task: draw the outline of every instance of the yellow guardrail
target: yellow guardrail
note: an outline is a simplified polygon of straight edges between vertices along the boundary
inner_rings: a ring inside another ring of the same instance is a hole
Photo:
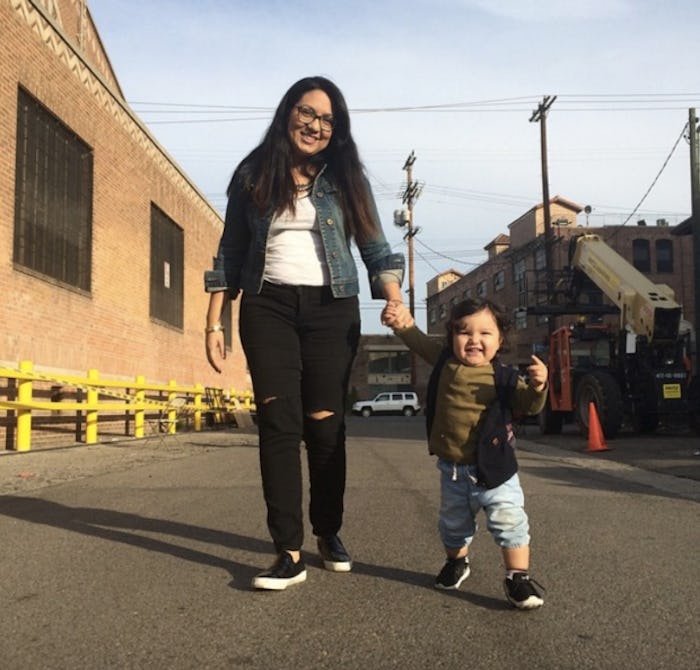
[[[93,444],[98,442],[99,417],[101,413],[133,415],[133,438],[143,438],[148,415],[166,412],[169,420],[169,432],[175,432],[175,419],[179,410],[170,409],[169,404],[175,397],[184,396],[188,399],[186,407],[187,415],[191,416],[194,430],[202,431],[202,415],[208,412],[220,412],[222,407],[209,404],[206,399],[209,390],[200,384],[189,386],[177,384],[173,379],[166,384],[148,383],[144,376],[138,375],[134,381],[101,379],[97,370],[91,368],[85,377],[69,375],[57,375],[35,371],[32,361],[21,361],[17,368],[0,367],[0,378],[16,381],[16,387],[1,389],[4,397],[0,397],[0,410],[8,411],[8,417],[14,416],[14,427],[16,431],[15,451],[27,451],[31,449],[32,426],[33,414],[39,412],[74,412],[85,418],[85,444]],[[79,400],[68,401],[61,399],[41,400],[35,399],[35,386],[37,382],[75,389],[83,395]],[[234,389],[227,390],[216,388],[217,396],[225,398],[226,408],[232,412],[241,409],[251,411],[255,409],[252,391],[238,392]],[[157,393],[159,398],[148,397]]]

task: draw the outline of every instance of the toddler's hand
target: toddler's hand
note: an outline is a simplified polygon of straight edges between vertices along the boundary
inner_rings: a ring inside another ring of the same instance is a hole
[[[544,362],[535,355],[531,355],[532,364],[528,368],[529,384],[537,391],[543,390],[546,385],[548,377],[548,369]]]
[[[402,330],[413,326],[415,322],[408,309],[404,304],[397,301],[389,301],[383,310],[381,318],[383,324],[388,326],[395,330]]]

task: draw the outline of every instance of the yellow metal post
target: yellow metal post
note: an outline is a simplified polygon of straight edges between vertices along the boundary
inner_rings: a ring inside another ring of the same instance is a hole
[[[32,418],[30,409],[17,409],[17,428],[16,451],[29,451],[31,447],[31,438]],[[18,382],[18,401],[22,403],[31,403],[32,399],[32,379],[20,379]],[[19,365],[20,372],[32,372],[34,364],[30,361],[21,361]]]
[[[202,430],[202,396],[205,388],[199,383],[195,385],[194,404],[194,431],[198,432]]]
[[[145,398],[145,391],[143,388],[139,388],[136,392],[135,396],[136,400],[137,408],[134,412],[134,438],[144,438],[145,414],[145,410],[143,405]],[[136,385],[142,387],[145,383],[145,378],[142,374],[136,377]]]
[[[95,409],[88,409],[86,412],[86,444],[93,444],[97,443],[98,435],[98,411]],[[87,376],[90,384],[86,393],[87,402],[88,406],[95,406],[98,402],[98,392],[91,384],[99,379],[99,372],[95,369],[89,369]]]
[[[175,434],[177,427],[176,425],[177,413],[175,410],[168,410],[168,434]],[[168,403],[172,402],[175,398],[177,394],[175,390],[171,390],[168,395]],[[169,386],[173,387],[177,386],[175,380],[169,380]]]

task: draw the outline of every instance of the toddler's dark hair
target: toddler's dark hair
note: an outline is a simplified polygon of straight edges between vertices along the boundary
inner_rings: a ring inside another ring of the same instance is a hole
[[[453,337],[457,324],[463,317],[468,316],[484,310],[490,311],[495,320],[502,339],[502,344],[498,352],[506,352],[509,348],[507,338],[511,328],[511,323],[504,309],[495,303],[487,299],[477,298],[468,298],[454,305],[451,311],[450,316],[446,325],[447,344],[452,347]]]

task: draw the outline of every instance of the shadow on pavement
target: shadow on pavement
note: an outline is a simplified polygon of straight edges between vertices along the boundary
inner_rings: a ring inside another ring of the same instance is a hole
[[[268,562],[271,555],[270,541],[188,524],[111,510],[89,507],[73,507],[50,501],[30,497],[3,495],[0,499],[0,514],[23,521],[40,524],[168,555],[191,562],[226,570],[231,576],[230,588],[251,592],[251,578],[261,570],[261,565],[254,566],[232,560],[223,559],[218,556],[140,534],[145,533],[156,533],[225,547],[234,550],[264,554]],[[353,573],[433,590],[433,575],[356,561],[353,565]],[[447,591],[446,595],[466,600],[478,606],[494,610],[508,609],[502,600],[460,591]],[[304,559],[308,565],[323,569],[321,561],[317,555],[303,551]]]
[[[139,534],[144,532],[164,534],[250,552],[270,554],[270,542],[249,537],[162,519],[155,519],[134,514],[96,508],[71,507],[54,502],[30,497],[7,496],[0,496],[0,511],[3,515],[25,521],[54,527],[173,556],[185,560],[226,570],[232,577],[231,587],[248,590],[253,575],[260,570],[260,566],[252,566],[224,559],[217,556]]]

